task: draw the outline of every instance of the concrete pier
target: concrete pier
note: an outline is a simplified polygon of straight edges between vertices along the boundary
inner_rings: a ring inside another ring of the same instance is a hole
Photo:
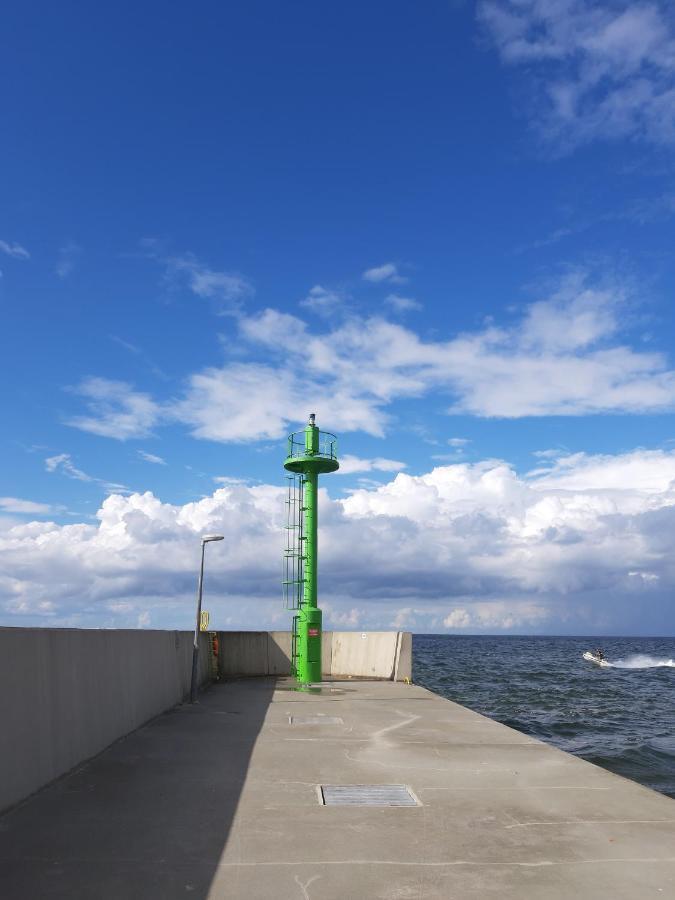
[[[111,900],[177,898],[244,898],[248,900],[365,900],[369,898],[532,898],[538,900],[595,896],[617,900],[675,896],[675,801],[591,765],[443,699],[419,687],[392,682],[334,681],[317,694],[293,692],[287,679],[260,678],[226,682],[206,690],[197,706],[182,705],[159,717],[0,818],[0,895],[3,899],[54,898]],[[421,805],[405,807],[324,806],[319,785],[405,785]]]
[[[192,667],[193,631],[0,628],[0,813],[103,750],[114,742],[189,697]],[[412,636],[409,632],[355,632],[323,631],[323,677],[383,678],[403,681],[411,676]],[[285,676],[291,674],[291,631],[218,632],[220,651],[216,659],[210,633],[201,634],[200,685],[211,681],[216,663],[220,676]]]

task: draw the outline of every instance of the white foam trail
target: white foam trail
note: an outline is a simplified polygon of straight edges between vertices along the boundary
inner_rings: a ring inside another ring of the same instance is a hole
[[[644,654],[635,654],[623,659],[619,659],[608,664],[612,667],[626,669],[637,669],[659,667],[671,667],[675,668],[675,662],[673,659],[659,658]]]

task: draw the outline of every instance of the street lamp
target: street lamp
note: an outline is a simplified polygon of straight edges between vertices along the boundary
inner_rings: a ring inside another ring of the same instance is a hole
[[[190,697],[190,703],[196,702],[198,674],[199,641],[202,599],[205,547],[206,543],[210,542],[223,540],[225,536],[219,535],[204,535],[201,540],[201,561],[200,572],[198,581],[197,602],[197,611],[194,637],[192,667]]]

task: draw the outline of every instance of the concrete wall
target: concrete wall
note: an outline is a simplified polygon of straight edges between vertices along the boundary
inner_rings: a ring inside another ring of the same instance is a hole
[[[333,632],[331,674],[337,676],[346,675],[393,679],[399,636],[399,632]]]
[[[338,676],[369,677],[398,680],[411,677],[412,646],[411,634],[406,632],[338,632],[324,631],[322,638],[322,667],[324,676]],[[219,632],[220,653],[219,653],[221,676],[266,675],[289,675],[291,670],[291,632]]]
[[[192,634],[187,632],[136,630],[97,630],[0,628],[0,708],[3,712],[0,733],[0,811],[22,799],[186,697],[189,692],[192,655]],[[202,683],[210,678],[208,638],[203,636],[200,655],[200,675]]]

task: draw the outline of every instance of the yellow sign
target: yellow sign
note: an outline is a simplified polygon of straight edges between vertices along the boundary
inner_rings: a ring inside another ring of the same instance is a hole
[[[207,631],[209,626],[210,616],[208,611],[202,611],[200,617],[200,631]]]

